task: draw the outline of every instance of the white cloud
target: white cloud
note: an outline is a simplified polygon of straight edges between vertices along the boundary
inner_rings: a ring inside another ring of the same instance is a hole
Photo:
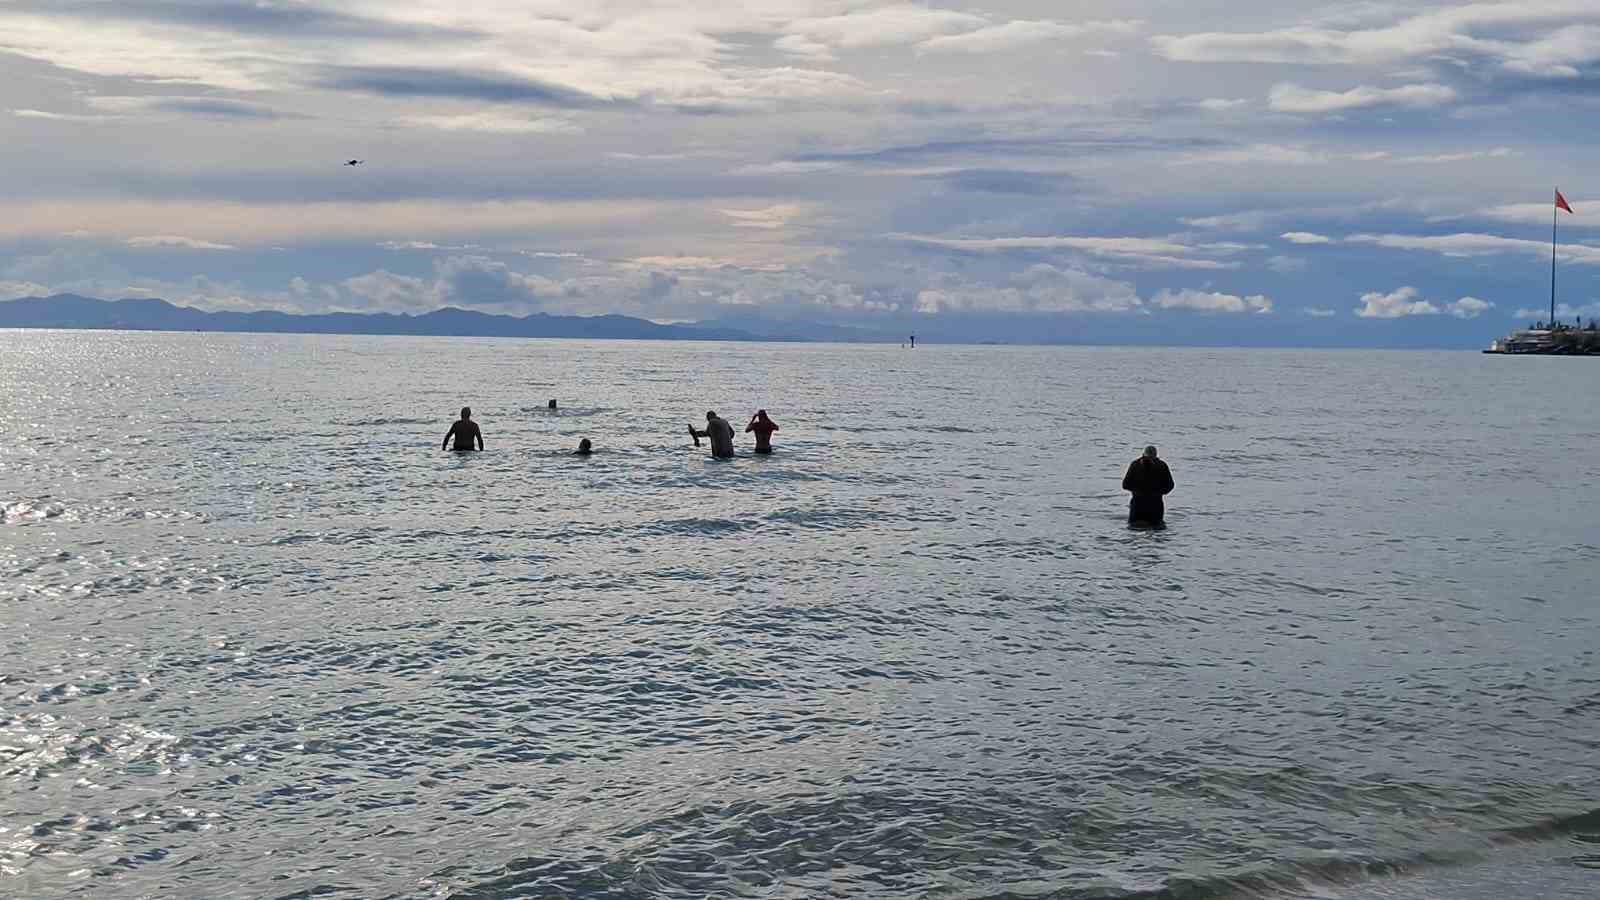
[[[34,296],[46,296],[51,292],[45,285],[29,281],[8,280],[0,279],[0,300],[8,300]]]
[[[1447,306],[1449,313],[1457,318],[1466,319],[1474,319],[1495,305],[1491,302],[1468,296],[1460,298]]]
[[[117,119],[117,116],[85,114],[71,114],[26,108],[10,109],[11,114],[16,117],[21,118],[83,123],[108,121]]]
[[[1275,111],[1294,113],[1329,113],[1383,106],[1395,106],[1407,108],[1429,108],[1453,102],[1457,96],[1456,92],[1447,86],[1436,84],[1409,85],[1388,89],[1363,86],[1342,92],[1311,90],[1287,82],[1273,87],[1269,94],[1269,107]]]
[[[978,30],[990,24],[984,17],[967,13],[937,9],[904,3],[836,15],[798,19],[788,24],[786,31],[790,36],[799,36],[812,44],[845,49],[854,49],[918,43],[945,34]]]
[[[1476,210],[1472,216],[1531,225],[1549,225],[1556,211],[1552,199],[1541,203],[1521,203],[1500,205]],[[1574,213],[1560,212],[1559,219],[1561,226],[1600,227],[1600,203],[1567,197],[1569,204],[1573,207]],[[1454,217],[1440,217],[1441,220]]]
[[[1228,294],[1187,289],[1180,291],[1162,290],[1153,296],[1151,302],[1164,309],[1182,308],[1212,312],[1234,313],[1251,312],[1260,314],[1271,313],[1273,309],[1273,302],[1262,294],[1245,297]]]
[[[1588,320],[1600,321],[1600,301],[1579,306],[1575,306],[1565,303],[1561,303],[1556,306],[1555,312],[1557,320],[1570,320],[1576,316],[1581,316]],[[1550,310],[1548,306],[1540,307],[1518,309],[1512,314],[1518,318],[1545,320],[1550,316]]]
[[[1207,111],[1218,112],[1226,111],[1249,105],[1251,101],[1244,99],[1208,98],[1198,101],[1195,105],[1199,108]]]
[[[1325,244],[1333,243],[1333,239],[1320,234],[1305,232],[1287,232],[1282,234],[1281,238],[1291,243],[1304,245]]]
[[[1024,250],[1068,250],[1082,252],[1114,262],[1153,268],[1230,269],[1239,268],[1239,263],[1196,257],[1208,255],[1230,255],[1245,245],[1228,244],[1192,245],[1168,238],[1046,236],[986,238],[945,238],[900,234],[891,234],[893,239],[967,252],[979,253]]]
[[[340,286],[351,295],[364,301],[359,308],[396,312],[427,312],[445,305],[446,298],[438,283],[412,276],[399,275],[382,269],[368,274],[343,280]]]
[[[1280,255],[1276,255],[1267,259],[1265,264],[1268,269],[1279,274],[1293,274],[1305,271],[1310,266],[1305,259]]]
[[[1236,213],[1182,219],[1182,223],[1198,228],[1232,231],[1259,231],[1270,222],[1280,217],[1281,213],[1262,211],[1245,211]]]
[[[790,267],[783,263],[756,264],[732,258],[699,256],[649,256],[632,258],[624,262],[628,265],[647,269],[689,271],[699,271],[723,269],[768,272],[786,272]]]
[[[835,59],[833,48],[829,45],[800,34],[791,34],[780,37],[774,41],[774,47],[781,52],[813,62],[827,62]]]
[[[66,200],[51,202],[0,202],[0,236],[56,235],[64,231],[86,229],[108,238],[134,237],[144,240],[155,231],[178,222],[201,242],[243,246],[319,238],[415,239],[417,235],[436,237],[488,233],[514,233],[553,228],[573,232],[615,231],[618,222],[651,223],[661,228],[672,222],[705,221],[704,211],[694,204],[639,201],[461,201],[389,200],[374,202],[310,202],[288,203],[212,201]]]
[[[1371,28],[1365,20],[1339,27],[1339,22],[1309,23],[1263,32],[1213,32],[1152,37],[1154,50],[1169,59],[1192,62],[1246,62],[1309,65],[1324,64],[1390,65],[1403,62],[1447,60],[1466,65],[1485,58],[1504,71],[1553,77],[1574,77],[1578,66],[1600,59],[1600,41],[1584,23],[1600,22],[1600,10],[1589,0],[1529,0],[1525,2],[1481,2],[1442,6],[1407,16],[1400,7],[1371,7],[1384,14],[1385,23]]]
[[[1105,278],[1081,271],[1039,264],[1013,276],[1009,284],[994,285],[946,279],[918,292],[916,300],[917,311],[929,314],[956,312],[1061,313],[1083,312],[1124,313],[1138,310],[1142,304],[1132,284]]]
[[[1419,292],[1416,288],[1406,286],[1389,293],[1371,292],[1362,295],[1361,300],[1363,306],[1356,308],[1356,315],[1365,318],[1388,319],[1422,315],[1436,315],[1441,312],[1440,308],[1427,300],[1419,299]]]
[[[1458,233],[1439,236],[1415,236],[1388,234],[1358,234],[1345,238],[1347,242],[1372,244],[1394,249],[1428,251],[1447,256],[1461,258],[1511,253],[1521,253],[1548,259],[1551,248],[1548,242],[1474,233]],[[1558,255],[1560,259],[1573,264],[1586,265],[1600,265],[1600,247],[1569,243],[1559,246]]]
[[[425,115],[403,116],[397,120],[398,124],[409,127],[494,134],[578,134],[584,132],[582,127],[567,119],[552,117],[529,117],[497,112],[480,112],[467,114],[449,115]]]
[[[1518,152],[1506,147],[1498,147],[1487,150],[1466,151],[1461,152],[1388,157],[1392,162],[1400,164],[1442,164],[1484,159],[1498,159],[1519,156]]]
[[[718,209],[719,212],[730,219],[736,227],[769,230],[781,229],[810,214],[814,208],[809,204],[783,203],[757,209]]]
[[[1313,307],[1309,307],[1304,310],[1305,315],[1317,318],[1327,318],[1337,316],[1337,311],[1333,309]]]
[[[1323,164],[1333,161],[1336,157],[1328,152],[1303,146],[1266,143],[1258,143],[1220,150],[1199,152],[1180,158],[1177,162],[1186,164],[1205,163],[1255,165],[1260,164],[1297,166]]]
[[[1325,149],[1307,145],[1258,143],[1196,153],[1178,158],[1178,163],[1259,164],[1302,166],[1341,163],[1363,163],[1389,165],[1445,164],[1487,159],[1500,159],[1518,155],[1516,151],[1501,147],[1490,149],[1447,153],[1400,155],[1384,150],[1349,151]]]
[[[154,249],[158,248],[173,249],[216,250],[221,251],[238,249],[232,245],[175,235],[131,236],[123,242],[128,246],[143,249]]]
[[[919,50],[930,52],[987,53],[1014,49],[1031,43],[1066,40],[1089,34],[1129,34],[1137,31],[1143,23],[1138,21],[1117,20],[1113,21],[1097,21],[1073,24],[1044,20],[1014,20],[1002,24],[986,26],[966,33],[940,36],[927,39],[917,45]]]

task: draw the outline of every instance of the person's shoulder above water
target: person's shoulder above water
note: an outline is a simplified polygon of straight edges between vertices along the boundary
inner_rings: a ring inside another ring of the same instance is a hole
[[[462,407],[459,420],[453,422],[445,437],[440,449],[452,449],[458,451],[479,450],[483,449],[483,441],[481,431],[476,422],[472,421],[472,411],[470,407]],[[454,439],[454,447],[449,446]]]

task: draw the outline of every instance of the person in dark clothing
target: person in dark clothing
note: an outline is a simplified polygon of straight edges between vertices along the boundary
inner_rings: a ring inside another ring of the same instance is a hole
[[[746,434],[754,432],[756,441],[754,452],[760,454],[769,454],[773,452],[771,445],[771,437],[774,432],[780,430],[778,425],[769,418],[766,411],[762,409],[757,411],[745,430]]]
[[[453,451],[463,451],[482,450],[484,446],[479,425],[471,420],[472,412],[470,407],[463,407],[460,414],[460,419],[453,423],[442,444],[441,449],[446,449],[454,439]]]
[[[708,411],[706,415],[707,425],[705,431],[696,431],[690,424],[689,431],[698,447],[700,437],[710,438],[713,458],[730,458],[734,457],[733,440],[734,433],[732,426],[713,411]]]
[[[588,438],[582,438],[579,443],[578,448],[573,455],[582,455],[587,456],[593,453],[591,440]]]
[[[1158,457],[1156,447],[1147,445],[1143,455],[1129,466],[1121,487],[1132,494],[1129,509],[1129,525],[1154,528],[1164,528],[1164,496],[1174,490],[1174,484],[1168,465]]]

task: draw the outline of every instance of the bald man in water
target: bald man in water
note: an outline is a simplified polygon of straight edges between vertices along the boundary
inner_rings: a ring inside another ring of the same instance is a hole
[[[732,458],[734,454],[733,442],[734,434],[733,427],[713,411],[708,411],[706,415],[707,425],[705,431],[696,431],[691,425],[689,429],[697,444],[700,437],[710,438],[712,455],[717,458]]]

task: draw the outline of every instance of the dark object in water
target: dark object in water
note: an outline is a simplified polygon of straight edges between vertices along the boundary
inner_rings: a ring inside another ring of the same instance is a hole
[[[441,449],[446,449],[454,440],[453,450],[458,451],[482,450],[484,446],[480,428],[476,422],[472,421],[472,412],[470,407],[462,407],[460,415],[460,419],[453,423],[442,442]]]
[[[1174,483],[1169,469],[1165,462],[1158,458],[1156,448],[1149,445],[1141,457],[1130,464],[1122,483],[1122,488],[1132,494],[1129,506],[1129,524],[1137,527],[1164,528],[1164,496],[1174,490]]]

